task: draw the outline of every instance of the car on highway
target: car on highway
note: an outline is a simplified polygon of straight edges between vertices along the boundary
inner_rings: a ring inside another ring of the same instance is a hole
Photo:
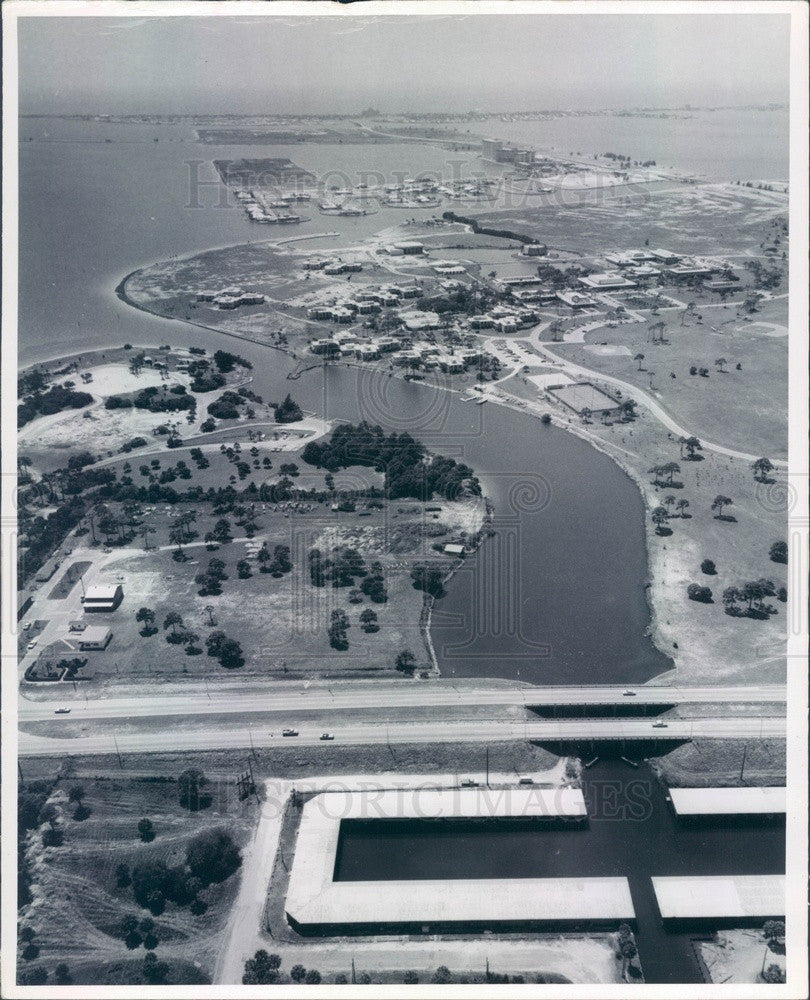
[[[627,689],[629,690],[623,690],[623,696],[634,696],[638,693],[636,691]]]
[[[320,740],[325,741],[330,741],[335,739],[334,734],[327,732],[323,732],[319,738]]]
[[[299,731],[295,729],[291,728],[287,728],[282,731],[282,737],[294,737],[299,735]]]
[[[69,707],[62,707],[55,710],[55,714],[69,714],[71,710]]]
[[[652,724],[654,729],[655,728],[667,728],[667,723],[663,721],[657,721]]]
[[[27,645],[27,649],[29,650],[33,650],[36,646],[38,642],[38,638],[33,638]]]

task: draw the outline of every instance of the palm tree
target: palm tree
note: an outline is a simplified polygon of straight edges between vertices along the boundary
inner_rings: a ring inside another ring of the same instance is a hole
[[[634,356],[634,360],[638,363],[638,372],[642,371],[642,361],[644,361],[645,357],[644,353],[639,353]]]
[[[685,510],[690,506],[690,502],[685,499],[679,499],[676,505],[676,509],[679,511],[682,518],[685,517]]]
[[[722,514],[723,507],[733,504],[733,500],[723,495],[717,495],[714,500],[710,508],[717,511],[716,518],[721,519],[723,515]]]
[[[178,612],[171,612],[165,617],[163,625],[164,631],[171,626],[172,634],[176,634],[176,625],[183,626],[183,620]]]
[[[664,498],[664,504],[668,507],[672,507],[676,501],[674,496],[670,495]]]
[[[674,474],[680,472],[680,466],[675,462],[670,462],[662,466],[660,471],[669,476],[668,483],[672,486]]]
[[[722,357],[715,360],[714,363],[717,368],[719,372],[724,372],[725,370],[724,366],[727,364],[727,360]]]
[[[144,544],[145,550],[149,550],[148,534],[154,534],[156,530],[152,528],[145,524],[141,527],[140,533],[144,540]]]

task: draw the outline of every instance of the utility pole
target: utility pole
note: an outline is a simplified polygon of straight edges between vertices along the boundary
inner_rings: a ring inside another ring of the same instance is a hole
[[[352,957],[351,964],[351,980],[352,984],[356,984],[356,972],[354,959]]]
[[[487,745],[486,750],[486,787],[489,788],[489,749]]]
[[[747,749],[747,744],[748,743],[744,744],[744,748],[739,779],[742,783],[743,779],[744,767],[745,766]]]

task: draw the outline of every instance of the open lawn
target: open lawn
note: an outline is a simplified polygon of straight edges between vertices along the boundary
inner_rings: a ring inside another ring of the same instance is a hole
[[[755,314],[744,315],[732,306],[696,306],[703,316],[702,324],[693,317],[684,318],[682,310],[665,310],[657,317],[648,316],[649,322],[602,327],[586,334],[585,344],[550,344],[551,351],[563,358],[602,374],[618,378],[652,394],[679,424],[690,429],[694,434],[736,450],[779,458],[787,458],[787,391],[788,337],[774,335],[774,327],[787,333],[787,298],[781,298],[761,303]],[[649,326],[658,321],[665,322],[664,343],[650,341]],[[587,346],[604,344],[628,348],[626,353],[596,353]],[[690,375],[691,366],[708,369],[706,376]],[[634,360],[639,353],[645,356],[639,361]],[[723,366],[714,362],[725,359]]]

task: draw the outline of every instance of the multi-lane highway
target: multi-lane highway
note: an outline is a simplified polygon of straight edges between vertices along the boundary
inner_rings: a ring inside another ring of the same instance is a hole
[[[22,756],[154,752],[262,748],[301,745],[331,747],[346,745],[533,740],[549,741],[630,740],[650,739],[681,740],[696,738],[750,739],[785,736],[786,722],[783,716],[737,717],[653,720],[649,719],[594,719],[526,721],[437,721],[427,723],[397,722],[359,725],[341,722],[329,725],[334,741],[321,741],[322,727],[300,727],[297,736],[284,737],[280,728],[235,721],[223,727],[220,719],[213,727],[198,723],[187,728],[180,725],[134,732],[112,732],[57,738],[20,733],[19,751]]]
[[[777,705],[786,701],[785,686],[707,687],[644,686],[470,687],[443,682],[437,684],[402,681],[398,683],[382,682],[378,685],[290,687],[221,690],[215,687],[192,692],[86,700],[66,686],[60,700],[32,701],[21,698],[19,704],[20,722],[51,720],[131,719],[147,717],[239,714],[243,716],[256,713],[342,712],[376,708],[494,706],[571,706],[729,704]],[[56,710],[65,707],[71,708],[70,714],[56,716]]]

